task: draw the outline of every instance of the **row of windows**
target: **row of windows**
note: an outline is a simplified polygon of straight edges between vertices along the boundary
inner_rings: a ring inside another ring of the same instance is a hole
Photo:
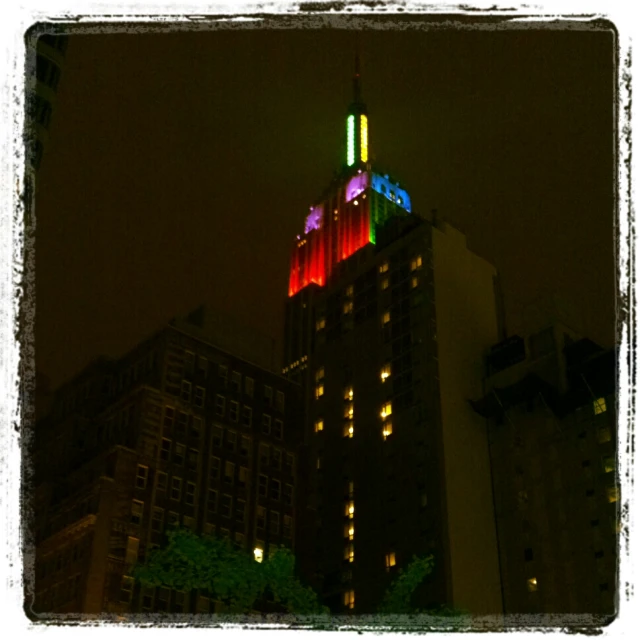
[[[76,542],[73,546],[66,549],[37,564],[36,571],[36,578],[43,579],[49,576],[55,575],[61,572],[68,572],[69,568],[75,563],[83,560],[89,554],[90,542],[88,538],[84,538],[82,541]]]
[[[193,448],[187,449],[186,445],[181,443],[176,442],[173,448],[173,455],[171,455],[172,451],[172,440],[163,437],[161,445],[160,459],[165,462],[171,461],[174,465],[181,466],[185,466],[189,469],[193,470],[197,470],[199,459],[199,453],[197,449]]]
[[[36,598],[35,607],[37,611],[48,612],[57,607],[63,606],[70,602],[75,601],[80,594],[81,590],[82,574],[77,574],[51,586],[50,588],[37,593]]]
[[[287,506],[293,506],[293,485],[287,483],[283,484],[279,479],[271,478],[264,474],[260,474],[258,477],[258,496],[267,499],[267,498],[273,501],[281,501]]]
[[[246,427],[250,428],[252,426],[253,414],[252,408],[246,405],[242,405],[242,412],[240,415],[240,406],[237,401],[231,400],[229,404],[229,422],[238,423],[241,416],[241,424]],[[270,414],[265,413],[262,415],[261,428],[262,432],[268,435],[272,434],[279,439],[283,439],[283,421],[280,419],[273,420]],[[218,394],[216,400],[215,412],[218,417],[226,417],[226,400],[225,396]]]
[[[237,371],[232,371],[230,382],[230,390],[235,393],[240,393],[242,386],[242,374]],[[229,371],[227,365],[219,365],[218,373],[219,381],[224,389],[229,382]],[[263,392],[263,400],[266,406],[270,407],[273,406],[273,388],[268,385],[264,385]],[[275,404],[275,409],[284,413],[285,394],[281,391],[276,391]],[[244,383],[244,393],[250,397],[254,396],[254,380],[246,375]]]

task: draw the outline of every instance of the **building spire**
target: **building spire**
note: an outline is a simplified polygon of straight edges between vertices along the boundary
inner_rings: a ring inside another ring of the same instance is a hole
[[[360,59],[359,52],[357,52],[355,58],[355,72],[353,80],[354,98],[354,104],[361,104],[361,90],[360,67]]]

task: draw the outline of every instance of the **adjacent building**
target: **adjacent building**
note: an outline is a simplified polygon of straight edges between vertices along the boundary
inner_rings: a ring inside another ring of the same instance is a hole
[[[132,566],[146,557],[152,548],[162,545],[168,528],[180,525],[197,532],[227,537],[258,560],[281,545],[296,549],[295,502],[303,493],[296,481],[301,420],[299,386],[270,370],[273,343],[237,326],[223,333],[221,318],[201,309],[186,319],[175,321],[119,360],[98,360],[55,393],[51,414],[37,425],[34,454],[36,479],[35,506],[36,570],[34,613],[204,612],[221,610],[209,593],[140,588],[130,575]],[[246,344],[259,363],[225,349]]]
[[[524,336],[515,335],[495,345],[488,355],[484,394],[472,403],[476,411],[489,421],[491,455],[505,612],[515,614],[578,614],[613,615],[617,588],[618,534],[620,530],[619,483],[616,471],[616,360],[614,350],[601,348],[589,340],[582,338],[565,324],[553,321]]]
[[[434,554],[436,568],[417,598],[416,606],[454,605],[482,615],[503,612],[493,505],[490,462],[485,423],[466,401],[482,394],[484,352],[502,338],[496,270],[469,249],[464,234],[433,216],[416,215],[408,191],[392,176],[378,171],[370,162],[370,124],[356,71],[353,102],[346,117],[345,163],[341,172],[311,207],[303,233],[294,240],[286,315],[284,374],[302,385],[306,412],[304,439],[312,454],[309,508],[300,516],[307,534],[300,558],[305,574],[333,612],[375,613],[392,578],[417,555]]]

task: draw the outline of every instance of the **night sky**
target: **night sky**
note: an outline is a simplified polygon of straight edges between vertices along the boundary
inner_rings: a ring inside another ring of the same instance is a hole
[[[207,302],[281,341],[291,241],[303,229],[305,214],[343,162],[345,116],[351,97],[356,33],[347,29],[244,29],[203,32],[75,35],[70,38],[36,195],[36,365],[57,387],[98,355],[119,356],[174,317]],[[614,38],[611,32],[552,30],[365,30],[359,35],[364,99],[368,106],[373,159],[410,191],[415,212],[436,210],[467,234],[469,247],[499,268],[504,291],[508,327],[516,326],[526,305],[539,298],[558,294],[576,308],[588,336],[606,346],[614,342],[615,257],[614,252],[614,161],[615,121]]]

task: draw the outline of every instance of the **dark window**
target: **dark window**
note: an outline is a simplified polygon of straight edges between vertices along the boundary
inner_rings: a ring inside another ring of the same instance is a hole
[[[277,439],[282,439],[283,435],[283,424],[282,420],[280,420],[276,419],[274,423],[274,427],[273,431],[274,435]]]
[[[220,511],[222,516],[226,517],[230,517],[231,515],[232,496],[225,494],[223,494],[221,502],[221,507]]]
[[[527,561],[528,562],[533,560],[533,550],[530,548],[528,548],[524,550],[524,555],[525,561]]]

